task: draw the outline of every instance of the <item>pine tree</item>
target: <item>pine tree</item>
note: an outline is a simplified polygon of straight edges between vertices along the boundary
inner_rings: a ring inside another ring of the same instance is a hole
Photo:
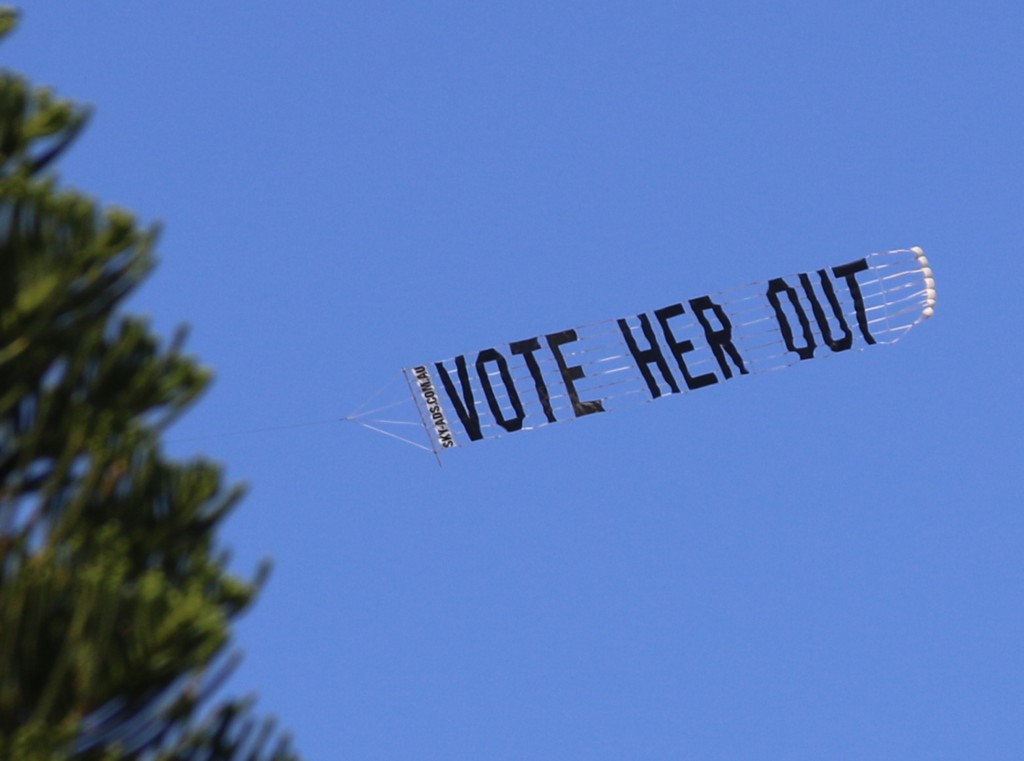
[[[156,229],[141,227],[128,211],[103,208],[84,194],[60,187],[51,168],[87,122],[88,111],[8,72],[0,74],[0,759],[282,759],[294,757],[268,724],[251,718],[248,700],[225,700],[210,706],[233,661],[227,651],[231,622],[252,603],[263,576],[245,582],[226,571],[226,554],[215,545],[215,530],[239,499],[241,491],[224,487],[221,469],[206,460],[176,462],[163,455],[160,439],[167,426],[195,401],[209,381],[209,373],[182,352],[182,335],[162,343],[141,319],[120,313],[120,305],[153,268]],[[0,9],[0,37],[10,32],[18,18],[15,11]]]

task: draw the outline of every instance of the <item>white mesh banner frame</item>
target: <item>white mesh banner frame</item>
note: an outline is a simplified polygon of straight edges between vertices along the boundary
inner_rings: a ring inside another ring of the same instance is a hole
[[[404,372],[434,452],[685,393],[739,377],[775,371],[809,359],[895,342],[933,313],[936,297],[933,274],[923,251],[916,247],[876,253],[851,262],[761,281],[684,300],[657,309],[500,344],[485,349],[407,368]]]

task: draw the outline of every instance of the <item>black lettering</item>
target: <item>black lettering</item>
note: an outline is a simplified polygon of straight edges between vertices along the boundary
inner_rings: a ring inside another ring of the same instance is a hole
[[[573,407],[576,417],[604,411],[603,405],[600,400],[588,401],[580,401],[574,382],[584,377],[583,369],[579,366],[568,366],[560,348],[563,345],[578,340],[577,332],[573,329],[546,335],[547,344],[555,359]]]
[[[839,340],[834,339],[830,324],[816,295],[808,274],[801,274],[800,278],[804,291],[811,303],[814,316],[825,342],[833,352],[845,351],[852,347],[853,336],[846,321],[832,284],[825,270],[817,270],[821,286],[831,307],[833,314],[843,332],[843,337]]]
[[[680,303],[656,310],[654,313],[660,324],[667,343],[683,375],[688,389],[693,390],[717,383],[718,379],[712,372],[693,377],[685,363],[683,355],[694,350],[693,344],[690,340],[677,341],[668,323],[669,319],[684,314],[684,306]]]
[[[523,355],[528,368],[533,379],[537,394],[548,422],[553,423],[557,421],[552,409],[549,393],[538,362],[533,353],[541,348],[538,338],[531,338],[511,343],[509,346],[513,354]]]
[[[426,366],[419,366],[413,369],[421,395],[427,406],[427,412],[430,419],[433,423],[435,434],[444,447],[455,446],[453,437],[448,427],[446,419]]]
[[[866,258],[831,268],[834,276],[844,278],[847,284],[854,301],[859,328],[863,337],[868,344],[873,344],[877,342],[870,333],[864,300],[860,287],[855,277],[856,273],[869,269]]]
[[[672,393],[679,393],[679,389],[658,344],[646,313],[637,315],[640,321],[641,329],[647,341],[648,348],[643,350],[639,348],[633,334],[632,330],[625,319],[619,319],[617,323],[629,349],[646,383],[652,398],[657,398],[661,396],[662,392],[648,365],[656,364],[665,382],[670,388]]]
[[[769,281],[767,296],[769,301],[775,312],[777,322],[782,333],[787,350],[796,352],[801,360],[812,359],[816,345],[807,316],[801,304],[797,292],[781,278],[775,278]],[[778,295],[781,291],[785,293],[800,323],[805,343],[801,348],[795,345],[792,328],[784,311]]]
[[[455,358],[457,372],[462,389],[462,396],[461,398],[442,362],[436,362],[435,366],[441,379],[446,392],[454,407],[458,416],[471,440],[475,441],[483,438],[480,427],[479,414],[475,407],[471,385],[464,356],[460,355]]]
[[[497,423],[507,431],[512,432],[520,430],[523,424],[525,413],[519,396],[510,373],[505,357],[495,349],[491,348],[479,352],[476,362],[476,369],[490,409]],[[495,395],[491,381],[486,368],[487,362],[493,362],[497,364],[500,377],[515,413],[515,418],[506,419]]]
[[[689,301],[690,306],[704,330],[706,339],[713,352],[726,379],[732,378],[732,370],[726,360],[727,353],[743,375],[749,373],[740,354],[732,342],[732,326],[724,310],[707,296],[703,296]],[[712,311],[721,326],[716,330],[706,316],[706,311]]]

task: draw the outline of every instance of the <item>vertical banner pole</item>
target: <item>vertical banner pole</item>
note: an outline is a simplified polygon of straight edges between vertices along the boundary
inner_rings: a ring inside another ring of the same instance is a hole
[[[431,433],[431,429],[423,415],[423,411],[416,396],[416,389],[409,375],[409,371],[403,367],[402,372],[405,378],[415,406],[419,415],[424,430],[428,437],[430,448],[434,455],[438,463],[439,467],[444,467],[436,445],[436,437]]]

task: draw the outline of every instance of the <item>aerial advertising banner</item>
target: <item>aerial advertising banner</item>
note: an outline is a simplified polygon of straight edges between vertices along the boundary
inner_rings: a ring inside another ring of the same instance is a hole
[[[532,336],[408,368],[404,372],[434,453],[484,440],[702,389],[744,376],[768,372],[807,360],[896,341],[933,313],[936,297],[933,275],[923,251],[916,247],[879,253],[806,272],[774,278],[723,291],[690,297],[636,314]]]

